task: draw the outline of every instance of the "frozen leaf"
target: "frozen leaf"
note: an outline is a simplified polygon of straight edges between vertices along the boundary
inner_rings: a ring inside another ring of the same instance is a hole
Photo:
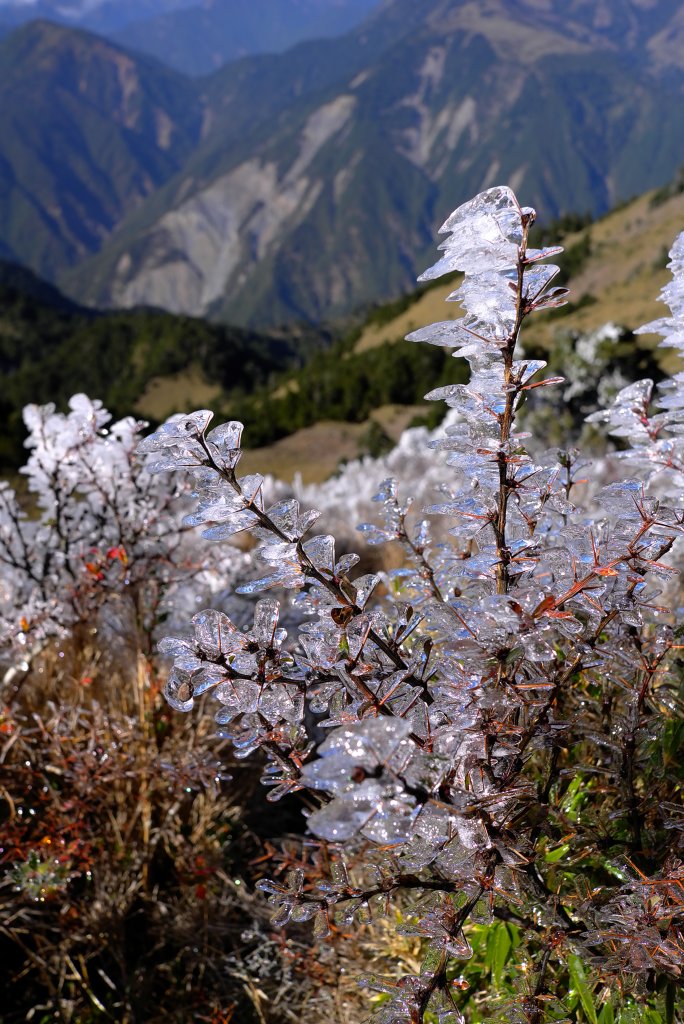
[[[377,812],[380,805],[380,792],[374,800],[360,796],[355,799],[336,799],[321,809],[313,812],[309,817],[307,823],[310,830],[318,837],[333,842],[345,842],[355,837]]]
[[[392,502],[396,499],[397,493],[397,482],[395,478],[388,478],[383,481],[378,490],[374,495],[372,500],[375,502]]]
[[[144,454],[159,451],[166,447],[179,445],[182,447],[183,443],[202,436],[213,416],[212,412],[208,410],[201,410],[187,415],[175,415],[165,422],[158,430],[141,441],[138,446],[138,452]]]
[[[323,535],[312,538],[303,544],[303,549],[306,555],[317,569],[325,575],[330,577],[334,574],[335,554],[335,542],[333,537],[329,535]]]
[[[209,450],[217,464],[225,469],[234,470],[241,456],[240,448],[243,424],[236,421],[231,421],[215,428],[206,436]]]
[[[264,507],[263,490],[264,479],[262,475],[258,474],[253,474],[239,479],[238,481],[242,494],[242,500],[245,505],[263,511]]]
[[[448,301],[458,301],[469,315],[489,324],[495,322],[500,325],[499,329],[503,335],[510,334],[514,325],[516,313],[516,274],[511,271],[503,273],[490,272],[466,277],[461,286],[448,297]]]
[[[195,630],[195,637],[198,645],[206,654],[213,658],[218,658],[232,653],[245,647],[246,643],[244,635],[238,631],[229,618],[222,612],[212,609],[208,609],[196,614],[192,619]]]
[[[271,520],[282,533],[286,536],[288,540],[294,540],[298,538],[299,502],[293,498],[289,500],[280,502],[272,506],[268,510],[268,515]]]
[[[562,246],[555,246],[541,249],[536,249],[530,248],[525,251],[525,262],[529,264],[541,260],[554,257],[561,254],[564,250]]]
[[[508,187],[496,187],[483,192],[454,211],[440,229],[441,234],[451,233],[451,238],[439,246],[445,250],[445,255],[437,264],[420,276],[421,281],[431,280],[455,270],[460,270],[472,273],[482,270],[500,269],[515,266],[522,237],[522,213],[513,192]]]
[[[352,568],[359,563],[360,559],[358,555],[353,553],[349,553],[341,557],[337,562],[335,566],[335,575],[339,577],[347,575]]]
[[[175,657],[182,657],[189,654],[196,655],[196,649],[193,641],[186,639],[171,637],[164,637],[159,643],[157,648],[161,653]]]
[[[181,671],[174,668],[169,675],[164,691],[164,695],[169,704],[176,710],[186,712],[191,710],[194,704],[194,690],[189,674]]]
[[[219,525],[212,526],[202,531],[202,535],[206,540],[215,541],[225,540],[242,532],[253,529],[259,522],[258,518],[255,513],[248,511],[238,512],[229,513],[230,517],[228,521]],[[188,517],[189,524],[192,525],[191,521],[192,517]]]
[[[354,586],[356,595],[355,599],[357,604],[360,608],[364,608],[369,598],[373,591],[379,583],[379,577],[374,574],[369,574],[358,578],[354,582]]]
[[[445,322],[439,322],[412,332],[406,336],[406,340],[419,343],[424,343],[451,348],[458,349],[460,354],[464,354],[464,350],[475,351],[475,346],[478,339],[465,326],[463,320],[450,320]]]
[[[388,531],[379,527],[375,524],[369,523],[364,523],[357,526],[357,530],[364,534],[365,543],[372,546],[388,543],[396,538],[396,534]]]
[[[314,936],[318,939],[324,939],[330,936],[331,932],[328,912],[326,908],[318,909],[314,924]]]

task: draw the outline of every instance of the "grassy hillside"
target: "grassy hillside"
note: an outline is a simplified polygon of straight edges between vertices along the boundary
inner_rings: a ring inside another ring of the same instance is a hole
[[[573,330],[587,332],[611,320],[631,330],[663,313],[664,306],[656,300],[660,290],[670,277],[666,269],[667,253],[675,237],[684,227],[684,187],[675,182],[670,188],[648,193],[629,202],[578,231],[565,228],[562,221],[544,230],[543,236],[546,242],[564,244],[565,252],[557,261],[570,290],[569,303],[550,315],[533,317],[527,322],[523,336],[529,346],[549,348],[559,331]],[[455,283],[443,280],[387,306],[379,306],[369,318],[354,346],[354,352],[361,353],[384,343],[394,343],[419,326],[440,320],[456,319],[462,315],[460,305],[445,302]],[[565,223],[574,224],[571,217]]]

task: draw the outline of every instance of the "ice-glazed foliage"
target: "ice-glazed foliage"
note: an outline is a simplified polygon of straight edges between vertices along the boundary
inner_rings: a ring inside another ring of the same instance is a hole
[[[593,414],[589,419],[593,422],[605,423],[609,433],[625,442],[629,446],[617,456],[627,461],[634,470],[638,470],[641,478],[658,493],[680,501],[684,488],[684,371],[680,371],[654,388],[653,380],[643,380],[621,389],[610,409]],[[671,249],[669,266],[674,278],[661,292],[661,300],[670,307],[671,316],[643,325],[636,334],[662,334],[661,346],[675,350],[684,355],[684,232],[681,232]]]
[[[183,612],[190,596],[210,589],[222,576],[222,587],[233,581],[245,558],[235,551],[226,551],[219,561],[207,557],[207,549],[183,523],[185,485],[181,479],[174,493],[145,471],[136,452],[145,424],[129,418],[113,423],[101,403],[78,394],[71,399],[67,414],[57,412],[54,406],[29,406],[24,410],[30,456],[24,469],[30,497],[21,501],[9,484],[0,483],[0,660],[27,668],[32,656],[51,640],[62,638],[80,624],[102,631],[104,644],[129,633],[136,623],[141,632],[152,635],[159,617]]]
[[[378,520],[360,526],[370,544],[399,544],[405,553],[399,569],[377,575],[365,573],[356,556],[338,551],[332,536],[310,532],[318,516],[292,499],[268,506],[259,476],[239,476],[239,423],[208,430],[209,412],[177,418],[141,444],[155,471],[180,468],[194,477],[197,509],[186,521],[201,524],[211,542],[248,530],[264,569],[242,592],[288,591],[288,633],[279,624],[279,600],[260,597],[247,631],[212,610],[195,615],[192,635],[162,642],[173,661],[166,694],[174,707],[188,711],[199,694],[214,693],[218,720],[241,756],[261,748],[270,800],[305,789],[309,830],[324,852],[331,879],[314,887],[302,867],[283,882],[262,883],[278,910],[276,924],[314,919],[317,936],[400,905],[404,934],[420,938],[425,959],[419,973],[401,978],[366,977],[363,984],[386,997],[376,1012],[380,1024],[505,1020],[529,1024],[578,1018],[608,1024],[636,992],[672,1020],[673,992],[684,958],[681,843],[684,821],[676,808],[682,780],[673,763],[681,739],[677,619],[658,593],[675,577],[675,546],[682,532],[682,374],[663,385],[653,412],[651,382],[631,385],[601,419],[632,447],[618,452],[635,476],[602,481],[583,508],[591,466],[574,451],[553,451],[533,460],[515,423],[516,412],[531,390],[560,382],[543,377],[544,362],[525,359],[517,344],[527,316],[563,302],[565,291],[550,287],[558,268],[543,261],[561,250],[530,250],[526,240],[535,215],[504,186],[484,192],[454,212],[444,225],[443,257],[422,278],[460,270],[464,279],[449,298],[462,304],[464,317],[414,331],[409,340],[447,346],[470,364],[470,382],[432,392],[453,410],[444,434],[431,444],[446,455],[441,491],[417,517],[392,478],[377,483]],[[664,291],[674,316],[649,327],[667,333],[667,344],[684,348],[684,251],[681,237],[672,252],[673,283]],[[477,978],[492,991],[473,1000],[468,983],[452,982],[466,967],[482,925],[490,925],[493,945]],[[527,953],[517,967],[514,946],[523,936]],[[432,516],[448,526],[434,539]],[[608,987],[593,993],[599,974]]]

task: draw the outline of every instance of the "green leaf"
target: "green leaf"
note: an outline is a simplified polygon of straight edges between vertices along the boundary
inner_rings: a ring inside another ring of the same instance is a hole
[[[598,1024],[598,1019],[593,999],[592,991],[588,982],[582,961],[576,954],[571,954],[568,958],[568,967],[571,981],[579,996],[582,1006],[587,1017],[591,1024]]]
[[[494,946],[493,955],[493,969],[492,974],[497,988],[501,988],[504,967],[512,946],[512,941],[507,928],[506,924],[501,924],[497,930]]]
[[[603,1007],[598,1018],[598,1024],[615,1024],[615,1017],[612,1002],[607,1002]]]
[[[569,853],[570,849],[569,844],[562,844],[562,845],[546,853],[544,857],[545,862],[550,863],[555,863],[563,859]]]
[[[429,946],[422,961],[420,971],[421,975],[429,975],[437,973],[440,969],[442,965],[442,955],[439,949],[433,946]]]
[[[577,809],[577,804],[582,802],[583,796],[582,787],[583,783],[583,779],[580,775],[576,775],[568,786],[561,802],[561,809],[567,814],[573,813],[571,812]]]
[[[485,959],[485,968],[488,972],[492,972],[494,967],[495,950],[500,930],[506,926],[503,922],[498,922],[489,926],[487,930],[487,939]]]
[[[676,995],[674,982],[668,981],[666,988],[665,999],[665,1012],[667,1024],[674,1024],[675,1020],[675,1003]]]

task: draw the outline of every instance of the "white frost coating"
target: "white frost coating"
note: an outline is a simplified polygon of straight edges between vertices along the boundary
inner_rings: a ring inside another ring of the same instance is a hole
[[[515,265],[518,249],[522,239],[520,208],[512,191],[504,186],[498,186],[482,193],[453,212],[440,229],[440,234],[450,234],[449,238],[438,246],[446,252],[440,261],[420,276],[421,281],[431,280],[450,272],[458,270],[474,274],[480,271],[487,272],[512,269]]]
[[[160,482],[143,471],[135,452],[144,425],[129,417],[113,423],[103,404],[80,394],[71,397],[67,414],[58,413],[53,405],[25,407],[24,413],[30,453],[24,472],[38,512],[28,520],[11,487],[0,481],[0,651],[4,660],[18,653],[30,660],[50,638],[66,636],[79,622],[100,628],[103,638],[135,629],[136,613],[146,617],[151,630],[162,611],[182,621],[196,609],[197,587],[209,598],[231,581],[236,584],[249,559],[234,548],[209,548],[182,523],[187,510],[182,484],[174,501]]]
[[[424,427],[411,428],[403,432],[397,445],[386,455],[376,459],[368,457],[347,463],[337,475],[320,484],[303,485],[300,475],[296,475],[291,491],[305,507],[315,507],[325,514],[329,529],[344,543],[358,545],[359,541],[356,525],[374,517],[376,510],[373,501],[379,481],[388,477],[396,478],[405,492],[411,491],[417,509],[434,500],[444,476],[443,456],[428,445],[441,436],[445,428],[458,420],[457,413],[450,412],[437,430],[430,432]]]

